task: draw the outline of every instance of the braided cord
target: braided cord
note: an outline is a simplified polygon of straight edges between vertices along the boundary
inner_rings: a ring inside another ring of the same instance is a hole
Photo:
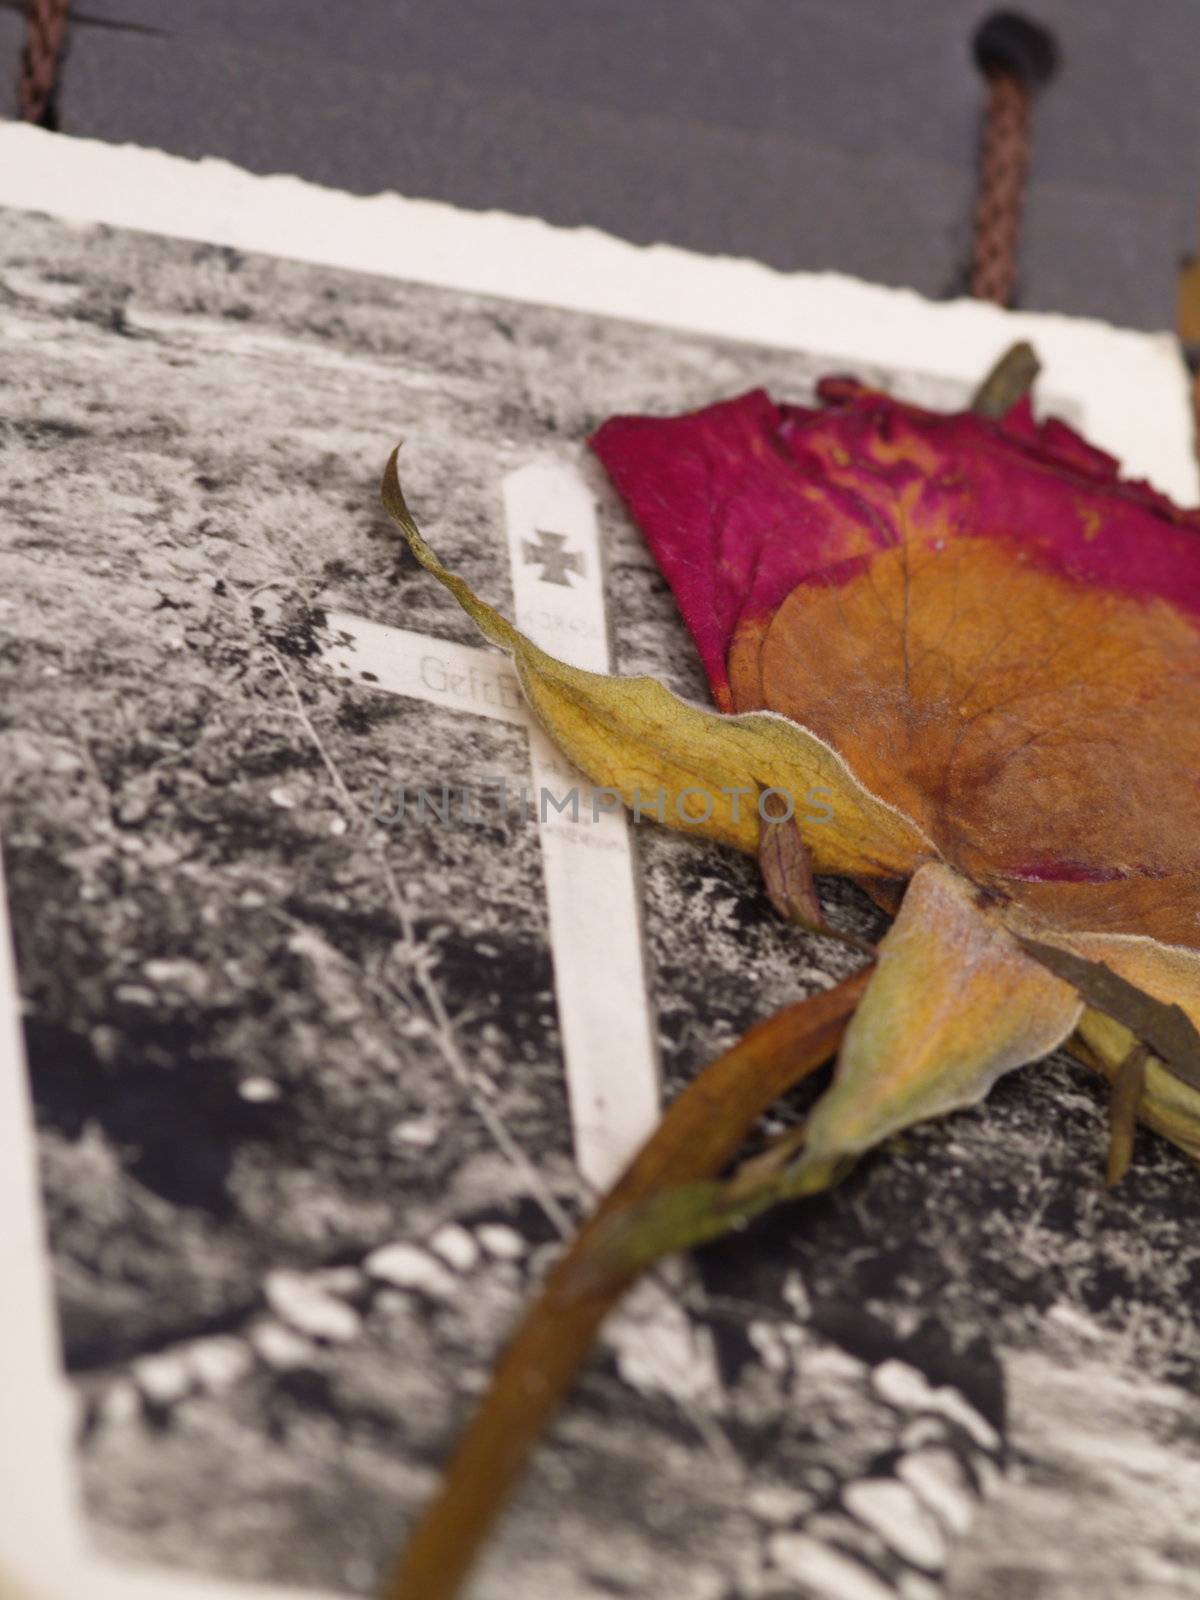
[[[971,295],[1003,305],[1010,305],[1016,288],[1018,241],[1029,155],[1032,98],[1028,87],[1010,72],[989,73],[989,95],[985,117],[970,286]]]
[[[68,13],[70,0],[26,0],[26,38],[21,60],[18,95],[20,119],[51,128],[56,125],[56,99],[60,70],[66,43]]]

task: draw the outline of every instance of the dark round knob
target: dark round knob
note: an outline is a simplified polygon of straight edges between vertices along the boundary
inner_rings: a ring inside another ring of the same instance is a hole
[[[1001,11],[992,14],[981,23],[974,37],[974,54],[977,65],[986,74],[1006,73],[1015,76],[1031,89],[1043,87],[1054,74],[1059,64],[1059,51],[1054,35],[1045,27],[1014,12]]]

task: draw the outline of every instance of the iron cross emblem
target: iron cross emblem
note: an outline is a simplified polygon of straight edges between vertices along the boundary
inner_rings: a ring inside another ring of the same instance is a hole
[[[585,568],[583,553],[567,550],[567,537],[561,534],[535,529],[537,542],[527,539],[522,541],[523,560],[527,565],[535,564],[540,566],[539,581],[550,583],[565,587],[571,587],[571,574],[583,576]]]

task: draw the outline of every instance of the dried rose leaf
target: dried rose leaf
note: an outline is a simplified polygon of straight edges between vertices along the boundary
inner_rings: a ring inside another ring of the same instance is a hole
[[[916,872],[895,922],[881,943],[877,967],[844,1038],[833,1083],[810,1116],[805,1159],[822,1160],[859,1154],[906,1126],[978,1103],[1002,1074],[1051,1052],[1072,1032],[1083,1010],[1077,991],[1024,953],[998,917],[964,878],[942,863],[929,863]]]
[[[758,1163],[726,1184],[694,1185],[656,1201],[611,1230],[605,1248],[612,1263],[645,1265],[659,1255],[713,1239],[783,1200],[814,1193],[836,1181],[860,1154],[903,1128],[980,1102],[1002,1074],[1050,1053],[1072,1033],[1084,1009],[1076,990],[1027,954],[965,880],[942,863],[928,863],[915,874],[895,923],[881,942],[877,964],[842,1042],[833,1082],[814,1106],[797,1159],[780,1172],[777,1162]]]
[[[553,740],[596,784],[619,792],[628,806],[639,796],[648,811],[661,788],[665,823],[756,853],[760,838],[759,796],[772,787],[799,798],[818,788],[826,791],[832,816],[805,836],[816,871],[851,872],[864,879],[903,879],[932,851],[906,816],[880,801],[856,781],[840,757],[820,739],[786,719],[766,712],[730,718],[686,703],[649,677],[624,678],[589,672],[567,665],[538,648],[443,566],[421,535],[402,497],[394,452],[386,469],[382,497],[419,561],[450,590],[487,639],[510,653],[528,701]]]

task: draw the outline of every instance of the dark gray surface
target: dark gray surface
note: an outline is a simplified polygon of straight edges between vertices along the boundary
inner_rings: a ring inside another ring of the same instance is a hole
[[[24,37],[24,29],[20,17],[12,12],[0,10],[0,87],[0,118],[10,118],[15,116],[17,107],[17,94],[20,54]]]
[[[983,85],[968,56],[975,22],[994,7],[971,0],[599,0],[464,0],[452,7],[421,0],[90,0],[85,14],[152,32],[77,24],[61,97],[66,132],[227,158],[258,172],[286,171],[363,193],[384,189],[595,225],[640,243],[663,239],[700,250],[752,255],[781,267],[835,268],[940,295],[960,290],[968,252]],[[1039,106],[1020,303],[1150,326],[1173,324],[1175,263],[1193,245],[1200,180],[1200,11],[1195,0],[1045,0],[1028,11],[1056,28],[1067,63]]]

